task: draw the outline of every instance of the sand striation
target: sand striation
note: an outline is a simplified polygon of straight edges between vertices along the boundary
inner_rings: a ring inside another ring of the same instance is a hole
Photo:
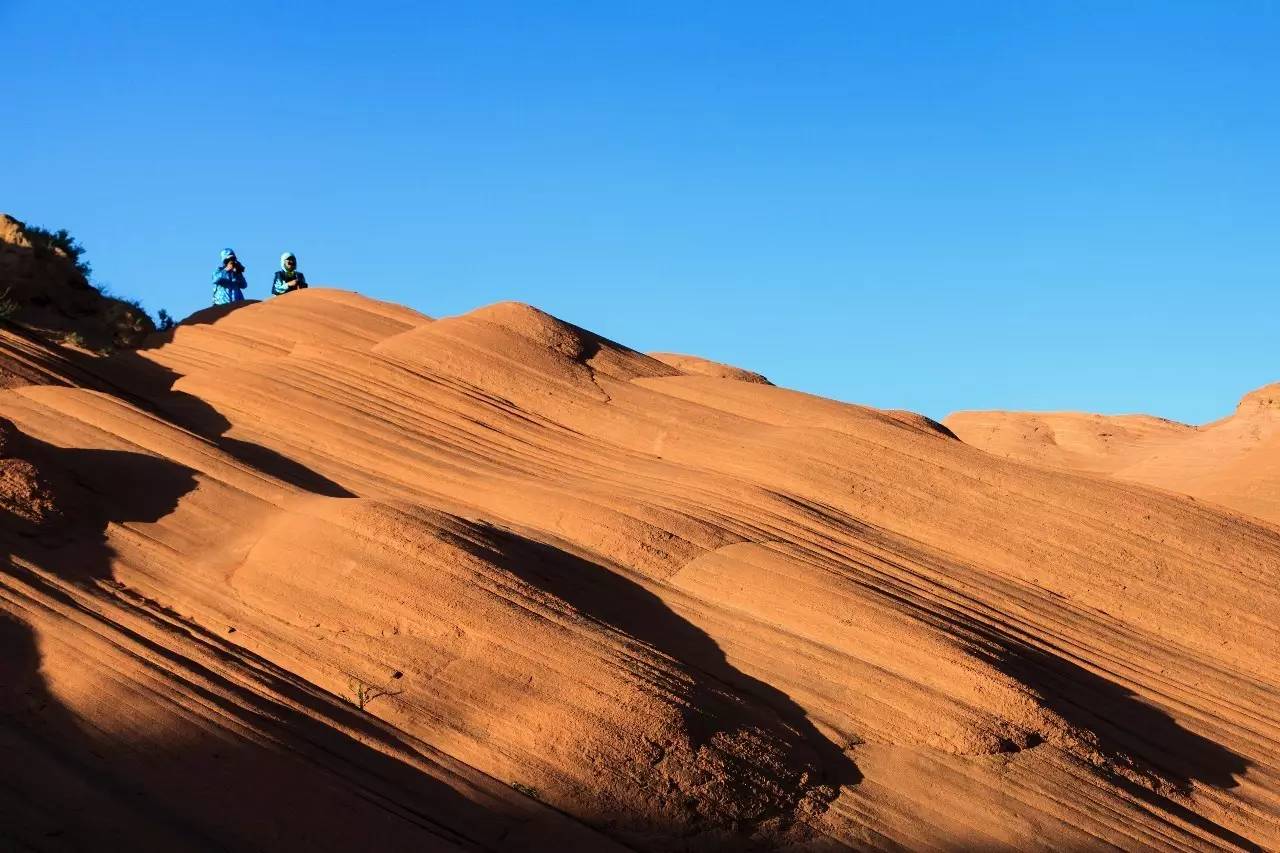
[[[0,392],[0,545],[0,753],[12,758],[0,780],[0,847],[207,849],[937,850],[1274,849],[1280,846],[1280,530],[1243,514],[1128,481],[999,457],[967,444],[927,417],[831,402],[668,357],[652,358],[522,304],[504,303],[439,320],[343,291],[315,287],[264,303],[202,312],[137,351],[97,359],[0,336],[8,387]],[[1131,443],[1182,436],[1190,428],[1134,419]],[[1092,455],[1085,428],[1073,452]]]

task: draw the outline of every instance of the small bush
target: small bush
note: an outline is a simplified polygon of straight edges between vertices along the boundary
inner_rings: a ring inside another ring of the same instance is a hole
[[[159,331],[167,331],[172,329],[176,326],[176,322],[166,309],[160,308],[157,315],[158,321],[155,325]]]
[[[138,346],[145,337],[156,329],[156,324],[138,301],[111,295],[109,286],[90,281],[91,268],[84,258],[85,248],[64,228],[56,231],[19,222],[20,229],[36,256],[46,258],[61,257],[73,264],[79,275],[65,282],[72,288],[96,291],[105,301],[99,301],[76,294],[66,297],[55,288],[43,288],[26,298],[32,306],[47,306],[79,326],[78,330],[66,333],[61,339],[61,343],[84,348],[86,343],[84,335],[88,334],[96,346],[112,349]],[[6,294],[0,295],[0,319],[10,318],[22,307]]]
[[[75,240],[65,228],[53,231],[37,226],[23,224],[23,233],[32,244],[35,251],[41,254],[53,254],[58,249],[71,259],[77,270],[87,279],[91,276],[91,266],[81,259],[85,252],[84,247]]]

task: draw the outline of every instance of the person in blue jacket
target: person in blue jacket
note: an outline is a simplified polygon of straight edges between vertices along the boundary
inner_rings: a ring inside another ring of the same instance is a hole
[[[304,289],[308,287],[305,277],[297,268],[296,256],[290,252],[284,252],[280,258],[280,269],[275,272],[271,288],[272,295],[279,295],[299,289]]]
[[[222,266],[213,274],[213,305],[224,305],[244,301],[243,289],[248,285],[243,274],[245,268],[237,259],[234,250],[227,248],[221,251]]]

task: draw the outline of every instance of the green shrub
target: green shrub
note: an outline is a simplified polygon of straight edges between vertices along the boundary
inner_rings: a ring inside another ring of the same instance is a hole
[[[132,347],[139,345],[146,335],[156,330],[156,324],[138,301],[112,295],[107,285],[90,281],[91,267],[84,259],[85,249],[65,228],[55,231],[19,222],[22,233],[38,257],[62,256],[71,262],[82,278],[80,282],[69,282],[76,287],[86,287],[99,293],[106,301],[98,304],[78,298],[62,305],[55,294],[38,293],[29,298],[34,306],[40,298],[47,305],[53,300],[53,307],[68,317],[81,322],[80,330],[68,333],[61,339],[63,343],[85,347],[85,333],[99,346],[104,332],[107,340],[105,348]],[[10,317],[21,308],[4,294],[0,299],[0,319]]]
[[[91,276],[91,266],[82,259],[86,249],[64,228],[53,231],[37,226],[27,225],[22,226],[24,234],[32,244],[34,250],[39,254],[54,254],[56,250],[61,250],[73,263],[76,269],[87,279]]]
[[[157,315],[158,321],[156,325],[157,330],[162,331],[167,331],[172,329],[176,326],[176,322],[166,309],[160,308]]]

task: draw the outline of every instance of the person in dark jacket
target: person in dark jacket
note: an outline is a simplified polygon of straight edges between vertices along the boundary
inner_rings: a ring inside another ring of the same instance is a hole
[[[281,255],[280,268],[275,273],[271,289],[272,294],[279,295],[299,289],[304,289],[308,287],[305,277],[297,268],[296,256],[290,252],[286,252]]]
[[[248,285],[243,274],[245,268],[237,259],[234,250],[227,248],[221,251],[221,267],[214,272],[213,279],[213,292],[212,296],[214,305],[224,305],[244,301],[243,289]]]

